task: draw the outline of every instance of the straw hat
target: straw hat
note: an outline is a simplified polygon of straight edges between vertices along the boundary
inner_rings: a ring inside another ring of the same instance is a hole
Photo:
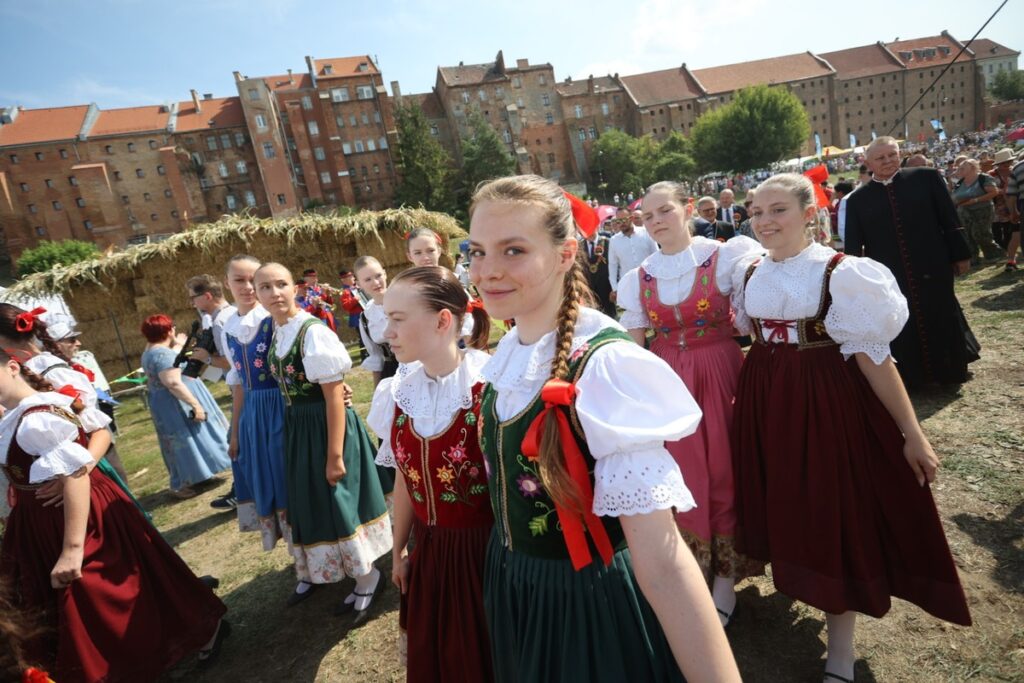
[[[1008,148],[1005,148],[998,151],[993,158],[993,163],[997,164],[1009,162],[1015,160],[1015,155],[1012,149]]]

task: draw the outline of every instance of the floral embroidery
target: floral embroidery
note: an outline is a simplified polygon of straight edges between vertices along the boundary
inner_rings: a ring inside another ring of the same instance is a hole
[[[405,475],[414,485],[418,485],[421,480],[421,476],[416,469],[410,467]]]
[[[439,496],[439,501],[447,503],[460,503],[476,506],[477,502],[470,499],[487,493],[487,485],[479,481],[480,471],[479,466],[470,459],[465,447],[465,439],[470,435],[466,430],[462,430],[463,439],[459,444],[441,454],[441,458],[449,464],[437,468],[437,478],[443,485],[443,490]]]
[[[477,417],[475,413],[471,411],[467,411],[465,415],[465,421],[467,425],[472,426],[476,425],[477,421]]]
[[[449,484],[453,481],[455,477],[453,469],[449,466],[445,466],[437,468],[437,477],[439,481],[445,484]]]
[[[589,348],[589,342],[585,342],[582,346],[572,353],[570,357],[570,361],[574,361],[579,359],[586,353]]]
[[[292,364],[288,364],[284,369],[286,373],[290,375],[294,374],[295,370],[294,366]]]
[[[258,369],[262,369],[264,366],[264,362],[262,358],[255,358],[253,361],[253,366]]]
[[[263,354],[267,349],[267,344],[261,342],[257,344],[256,349],[257,353]]]
[[[698,313],[704,313],[708,311],[710,307],[710,301],[705,297],[700,299],[699,299],[696,305],[696,309]]]
[[[396,418],[395,423],[397,427],[403,427],[407,420],[407,416],[403,413]]]
[[[517,479],[517,486],[521,494],[526,497],[531,498],[539,496],[543,490],[541,483],[536,477],[528,473],[523,473]]]

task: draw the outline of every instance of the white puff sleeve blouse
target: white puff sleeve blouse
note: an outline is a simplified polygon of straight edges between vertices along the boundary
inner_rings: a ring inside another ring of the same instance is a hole
[[[302,359],[307,379],[313,383],[322,384],[342,381],[345,375],[353,366],[347,350],[333,331],[323,323],[318,322],[309,326],[303,338]],[[300,311],[285,324],[275,329],[275,355],[280,359],[287,355],[304,323],[314,317],[306,311]]]
[[[72,398],[52,392],[42,392],[26,398],[14,409],[5,414],[0,426],[0,464],[6,463],[11,438],[16,438],[19,446],[27,453],[38,457],[31,466],[29,474],[30,483],[41,483],[60,476],[73,474],[83,467],[93,464],[94,460],[88,450],[76,442],[79,433],[77,424],[65,418],[46,411],[39,411],[24,415],[29,408],[44,405],[52,405],[71,410]]]

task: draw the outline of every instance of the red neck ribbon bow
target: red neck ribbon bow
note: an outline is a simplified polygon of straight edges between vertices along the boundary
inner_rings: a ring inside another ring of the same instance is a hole
[[[572,214],[575,221],[581,233],[588,238],[596,232],[600,222],[599,218],[596,211],[582,200],[567,191],[563,191],[564,195],[570,203]]]
[[[589,533],[606,567],[611,563],[613,550],[608,534],[600,520],[592,511],[594,494],[586,462],[574,436],[565,413],[560,407],[571,405],[576,393],[575,385],[564,380],[552,379],[544,385],[541,394],[545,407],[530,425],[522,444],[522,452],[529,460],[536,460],[539,456],[541,439],[546,418],[549,412],[554,411],[558,424],[560,444],[569,474],[575,485],[583,508],[582,512],[574,511],[556,503],[556,508],[569,554],[576,572],[589,565],[593,560],[585,531]]]
[[[73,385],[67,384],[55,389],[56,393],[62,394],[62,395],[70,397],[74,400],[77,400],[79,397],[79,393]]]
[[[95,374],[89,369],[81,364],[72,362],[70,365],[72,369],[82,374],[88,378],[90,382],[95,382]]]
[[[53,683],[48,674],[43,670],[35,668],[29,668],[23,672],[22,683]]]
[[[18,332],[30,332],[34,329],[36,318],[46,312],[46,308],[38,307],[29,311],[18,314],[15,318],[15,327]]]
[[[481,299],[470,299],[467,305],[466,309],[466,313],[471,314],[477,310],[484,310],[484,305]]]

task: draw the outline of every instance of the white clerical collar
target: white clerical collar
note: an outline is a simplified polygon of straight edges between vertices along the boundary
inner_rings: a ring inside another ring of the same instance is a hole
[[[887,186],[892,183],[894,179],[898,173],[898,171],[888,178],[883,180],[876,177],[872,175],[872,181],[880,184],[884,186]]]

